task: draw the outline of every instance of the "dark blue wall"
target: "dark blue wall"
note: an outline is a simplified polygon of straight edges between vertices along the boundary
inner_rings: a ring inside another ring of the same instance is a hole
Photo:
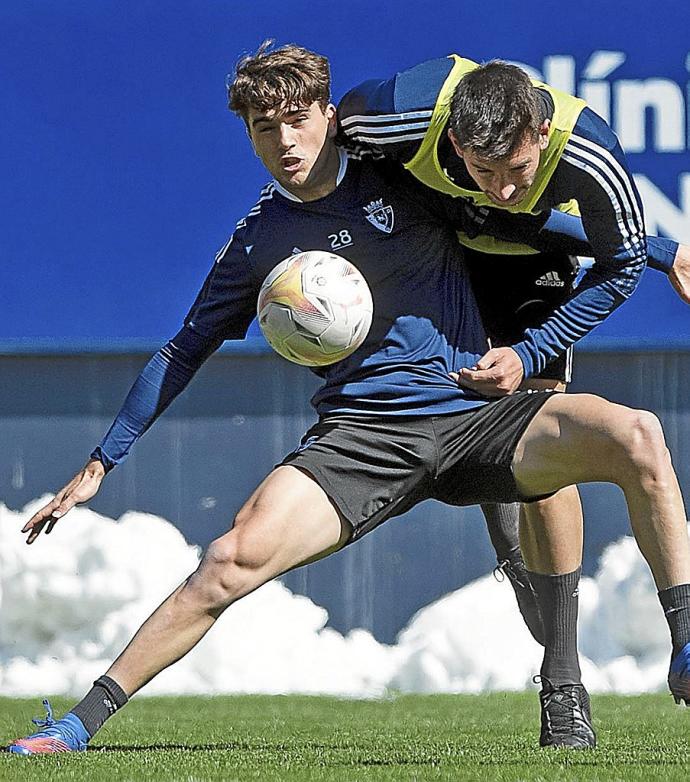
[[[185,393],[138,444],[129,460],[109,476],[91,508],[115,519],[131,509],[159,514],[176,524],[191,542],[205,544],[229,527],[235,512],[265,474],[295,445],[314,417],[307,401],[317,380],[309,373],[269,353],[246,345],[241,352],[223,352],[211,358]],[[476,508],[455,509],[429,501],[401,518],[389,522],[357,544],[327,560],[286,575],[286,584],[328,608],[333,626],[344,631],[358,626],[371,629],[381,641],[390,641],[416,610],[495,566],[482,518]],[[15,510],[44,493],[59,489],[81,465],[104,432],[146,358],[142,353],[93,354],[0,356],[0,500]],[[690,493],[690,351],[643,353],[579,352],[573,389],[593,391],[616,401],[656,411],[661,417],[685,495]],[[604,545],[629,530],[621,491],[601,484],[582,487],[587,522],[585,572],[592,573]],[[60,548],[59,526],[53,535],[39,545]]]

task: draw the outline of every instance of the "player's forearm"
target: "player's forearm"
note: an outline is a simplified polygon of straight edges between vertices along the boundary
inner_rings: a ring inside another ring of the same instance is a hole
[[[172,402],[186,387],[205,359],[217,348],[220,343],[191,338],[188,329],[183,329],[180,333],[155,354],[142,371],[133,385],[120,411],[102,441],[90,456],[102,463],[106,472],[125,460],[135,442],[143,435]]]
[[[601,323],[633,293],[638,283],[645,265],[640,257],[617,269],[595,267],[588,272],[583,282],[575,291],[568,301],[555,310],[541,327],[526,330],[524,340],[512,346],[521,359],[526,377],[538,374],[555,358]]]
[[[535,232],[524,234],[522,241],[543,252],[550,251],[561,251],[571,255],[593,257],[595,253],[586,235],[581,218],[553,209],[542,228]],[[668,238],[647,235],[647,265],[651,268],[669,275],[679,248],[678,242]]]

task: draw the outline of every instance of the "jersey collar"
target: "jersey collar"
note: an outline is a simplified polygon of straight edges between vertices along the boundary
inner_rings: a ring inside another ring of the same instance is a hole
[[[343,148],[339,147],[337,149],[339,157],[339,168],[336,180],[336,187],[339,186],[346,173],[348,162],[348,156],[346,152]],[[299,198],[285,189],[277,180],[273,180],[275,190],[288,200],[295,202],[302,202],[302,199]]]

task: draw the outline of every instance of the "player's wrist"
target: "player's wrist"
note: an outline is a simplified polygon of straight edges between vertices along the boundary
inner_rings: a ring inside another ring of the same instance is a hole
[[[99,480],[103,479],[107,473],[106,467],[99,459],[92,456],[86,464],[84,468],[84,471],[91,476]]]
[[[84,468],[84,470],[95,478],[102,480],[109,473],[113,466],[109,462],[99,447],[97,448],[89,455],[89,459]]]
[[[533,356],[526,342],[524,341],[510,346],[509,347],[517,356],[521,362],[523,371],[522,380],[527,379],[537,373],[537,358]]]

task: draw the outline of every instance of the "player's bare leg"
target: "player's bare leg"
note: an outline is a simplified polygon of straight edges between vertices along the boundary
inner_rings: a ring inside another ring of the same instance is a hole
[[[107,672],[131,696],[159,672],[182,657],[196,645],[228,606],[277,576],[307,561],[322,557],[342,546],[350,536],[350,525],[342,520],[327,496],[314,480],[294,467],[282,466],[271,473],[257,489],[237,515],[233,528],[210,545],[196,571],[151,615]]]
[[[520,544],[525,562],[529,571],[540,574],[557,575],[569,573],[581,566],[582,556],[583,524],[582,507],[577,487],[571,486],[562,489],[551,497],[522,505],[520,525]],[[565,392],[567,383],[553,379],[531,378],[521,384],[521,390],[545,390]]]
[[[210,545],[196,571],[177,588],[145,622],[105,675],[99,678],[84,699],[56,724],[49,713],[46,731],[12,743],[9,750],[23,754],[87,749],[88,740],[115,711],[158,673],[184,656],[200,641],[227,607],[278,575],[300,565],[320,558],[342,547],[350,537],[352,526],[341,518],[326,494],[313,479],[294,467],[281,465],[267,477],[237,514],[233,528]]]
[[[548,400],[532,421],[518,444],[513,467],[518,486],[525,495],[540,496],[572,484],[599,481],[610,482],[620,486],[626,497],[632,528],[640,550],[650,566],[657,586],[660,590],[690,581],[690,554],[683,501],[659,421],[652,413],[627,408],[588,394],[569,395],[559,394]]]
[[[651,413],[626,408],[589,395],[557,395],[547,401],[525,431],[516,450],[513,467],[519,489],[527,496],[539,496],[576,482],[606,481],[618,484],[625,494],[633,531],[641,551],[651,568],[670,627],[673,644],[673,663],[678,669],[669,681],[674,697],[684,697],[684,687],[690,689],[690,655],[683,655],[690,647],[690,554],[683,501],[659,422]],[[542,692],[542,744],[553,746],[594,746],[594,737],[589,720],[589,699],[581,684],[554,688],[547,681]],[[561,717],[563,725],[553,727]]]
[[[582,559],[583,535],[583,518],[580,497],[576,486],[567,486],[550,497],[530,503],[524,503],[521,508],[520,542],[526,565],[531,572],[554,575],[569,573],[580,567]]]

